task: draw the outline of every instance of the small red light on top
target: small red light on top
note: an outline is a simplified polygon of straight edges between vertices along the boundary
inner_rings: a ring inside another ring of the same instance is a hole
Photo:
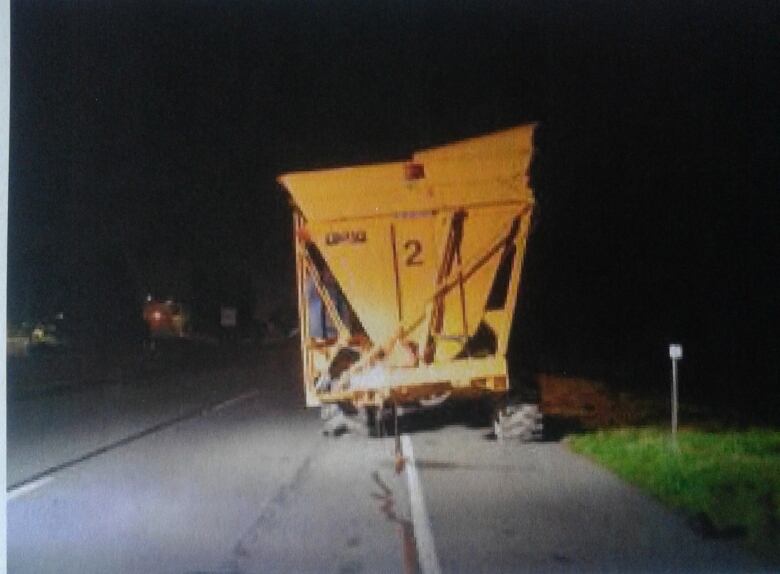
[[[422,179],[425,177],[424,164],[411,162],[404,165],[404,175],[406,180],[410,181]]]

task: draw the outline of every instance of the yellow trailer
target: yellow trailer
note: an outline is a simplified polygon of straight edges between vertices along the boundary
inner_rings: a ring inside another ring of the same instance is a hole
[[[304,389],[307,407],[323,406],[330,413],[333,405],[376,412],[386,408],[436,404],[446,398],[503,398],[510,389],[506,354],[534,200],[528,177],[534,127],[533,123],[416,153],[407,161],[281,175],[279,180],[292,198]],[[506,423],[512,426],[507,410],[498,410],[496,434],[508,434]],[[540,417],[536,411],[525,409],[520,417],[537,426]],[[527,424],[521,424],[523,434],[530,432]]]

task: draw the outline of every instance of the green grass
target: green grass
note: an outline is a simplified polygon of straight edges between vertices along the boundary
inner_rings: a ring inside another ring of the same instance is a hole
[[[649,492],[666,504],[682,510],[702,524],[713,537],[743,534],[748,546],[775,559],[780,558],[780,432],[769,430],[707,432],[699,430],[681,430],[678,434],[678,449],[672,447],[669,431],[655,428],[638,428],[600,431],[571,437],[569,443],[572,450],[587,456],[608,468],[627,481]]]

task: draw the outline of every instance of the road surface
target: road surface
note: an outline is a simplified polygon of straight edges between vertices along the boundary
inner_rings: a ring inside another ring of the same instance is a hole
[[[293,341],[263,348],[229,367],[144,383],[123,382],[8,400],[8,571],[15,573],[148,573],[205,574],[297,572],[327,573],[414,572],[735,572],[771,571],[730,542],[702,539],[686,526],[684,520],[556,442],[520,445],[495,442],[473,419],[456,415],[409,424],[401,439],[407,468],[396,473],[393,438],[373,439],[348,434],[338,438],[322,436],[318,412],[304,409],[298,378],[297,344]]]

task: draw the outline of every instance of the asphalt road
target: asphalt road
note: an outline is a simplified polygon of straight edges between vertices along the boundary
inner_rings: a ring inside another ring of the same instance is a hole
[[[404,572],[752,572],[762,570],[761,564],[729,541],[701,539],[677,516],[555,442],[521,445],[495,442],[473,419],[456,416],[408,425],[402,439],[407,468],[397,474],[394,462],[394,440],[345,435],[339,438],[321,436],[318,412],[304,409],[298,382],[297,346],[294,341],[260,351],[252,360],[209,373],[164,378],[151,385],[124,384],[108,388],[97,387],[9,402],[8,572],[21,573],[201,573],[306,572],[319,573]]]

